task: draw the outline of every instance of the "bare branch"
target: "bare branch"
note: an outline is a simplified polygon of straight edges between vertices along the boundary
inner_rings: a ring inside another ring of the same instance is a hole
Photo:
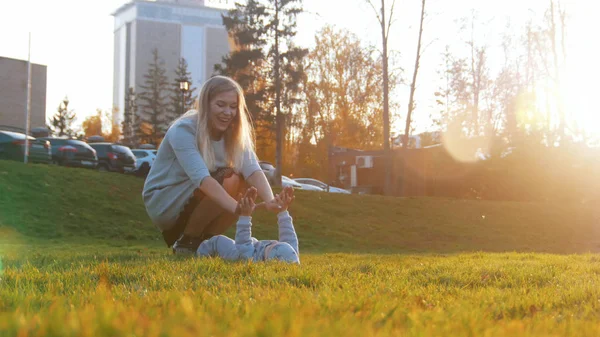
[[[439,41],[439,38],[436,38],[432,40],[423,48],[423,50],[421,54],[424,54],[428,48],[429,47],[435,43],[435,42]]]
[[[365,2],[366,2],[371,6],[375,13],[378,21],[381,25],[382,20],[377,10],[373,4],[372,4],[371,0],[365,0]]]
[[[390,12],[388,23],[388,25],[386,29],[386,39],[388,38],[389,34],[390,28],[393,22],[392,17],[393,19],[394,8],[396,0],[393,0]]]

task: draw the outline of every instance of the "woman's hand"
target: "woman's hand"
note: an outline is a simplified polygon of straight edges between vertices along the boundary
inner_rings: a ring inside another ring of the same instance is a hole
[[[257,205],[257,207],[263,207],[267,210],[273,212],[278,213],[282,211],[282,207],[280,203],[277,199],[277,197],[276,197],[271,200],[267,202],[263,202]]]
[[[262,202],[256,205],[256,208],[264,208],[271,212],[278,213],[287,210],[287,209],[294,199],[293,188],[287,187],[282,190],[280,194],[275,195],[273,199],[267,202]]]
[[[253,186],[257,189],[258,195],[264,202],[262,202],[256,205],[256,208],[263,208],[269,211],[277,213],[281,211],[280,204],[279,206],[277,202],[273,193],[270,185],[267,179],[262,170],[258,170],[252,174],[246,181],[249,185]]]
[[[283,210],[280,199],[279,201],[278,199],[278,195],[277,195],[271,200],[266,202],[262,202],[256,205],[255,207],[256,209],[263,208],[267,210],[272,212],[277,213],[281,212]]]

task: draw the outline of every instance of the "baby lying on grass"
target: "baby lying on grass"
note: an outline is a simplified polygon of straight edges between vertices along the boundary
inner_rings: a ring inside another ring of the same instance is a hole
[[[284,188],[280,194],[276,195],[276,199],[282,210],[277,216],[278,220],[279,234],[279,241],[273,240],[261,240],[251,237],[251,215],[256,207],[255,200],[257,196],[257,190],[252,186],[239,201],[241,212],[236,227],[235,241],[224,235],[219,235],[202,242],[197,250],[196,256],[218,256],[229,261],[242,260],[262,261],[273,260],[278,260],[293,263],[299,263],[298,241],[292,221],[292,219],[287,210],[294,199],[293,189],[289,187]]]

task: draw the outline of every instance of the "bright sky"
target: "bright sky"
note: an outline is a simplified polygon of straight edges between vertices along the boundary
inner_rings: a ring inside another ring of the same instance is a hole
[[[112,104],[113,58],[113,17],[109,14],[128,1],[122,0],[14,0],[0,2],[0,56],[27,59],[28,32],[32,31],[32,62],[48,65],[47,100],[47,116],[53,115],[60,101],[67,95],[71,106],[77,113],[79,123],[99,108],[109,110]],[[424,31],[424,45],[429,45],[423,57],[418,81],[416,121],[418,132],[429,126],[427,119],[431,112],[439,110],[433,105],[433,93],[436,89],[441,52],[447,44],[454,45],[456,51],[466,45],[458,39],[456,19],[469,17],[473,8],[477,11],[481,22],[487,22],[477,34],[494,48],[491,55],[496,67],[503,56],[499,48],[499,35],[503,32],[510,16],[511,25],[516,29],[534,14],[539,20],[551,0],[428,0],[427,7],[428,17]],[[570,70],[567,88],[571,103],[579,108],[578,120],[600,134],[600,114],[591,112],[598,107],[592,103],[596,93],[592,91],[600,74],[600,47],[595,41],[595,33],[600,32],[600,23],[596,16],[600,13],[600,2],[588,0],[563,0],[571,16],[569,43]],[[304,8],[308,13],[301,16],[299,23],[298,43],[307,47],[313,44],[315,32],[326,23],[351,30],[367,43],[380,44],[380,33],[372,8],[363,0],[304,0]],[[420,0],[397,0],[390,41],[390,49],[400,53],[400,66],[405,69],[404,78],[409,82],[414,62],[420,5]],[[394,97],[401,105],[399,113],[405,116],[408,97],[407,87],[403,86]],[[399,128],[404,120],[395,120]]]

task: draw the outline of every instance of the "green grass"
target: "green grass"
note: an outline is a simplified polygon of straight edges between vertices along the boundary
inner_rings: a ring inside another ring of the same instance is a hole
[[[169,253],[146,216],[141,199],[142,180],[133,177],[40,165],[29,165],[0,161],[0,336],[343,336],[600,336],[600,255],[600,230],[593,205],[470,201],[426,198],[388,198],[373,196],[349,196],[299,192],[292,211],[300,240],[302,265],[296,266],[274,263],[229,263],[216,259],[180,258]],[[268,214],[256,214],[254,233],[260,240],[276,238],[275,218]]]
[[[230,263],[217,259],[177,258],[161,250],[109,249],[72,247],[65,250],[53,249],[24,256],[16,252],[7,256],[0,291],[0,330],[8,335],[33,336],[211,336],[384,336],[598,336],[600,332],[600,258],[593,255],[564,256],[540,254],[494,253],[478,253],[451,255],[394,255],[302,254],[302,265]]]

